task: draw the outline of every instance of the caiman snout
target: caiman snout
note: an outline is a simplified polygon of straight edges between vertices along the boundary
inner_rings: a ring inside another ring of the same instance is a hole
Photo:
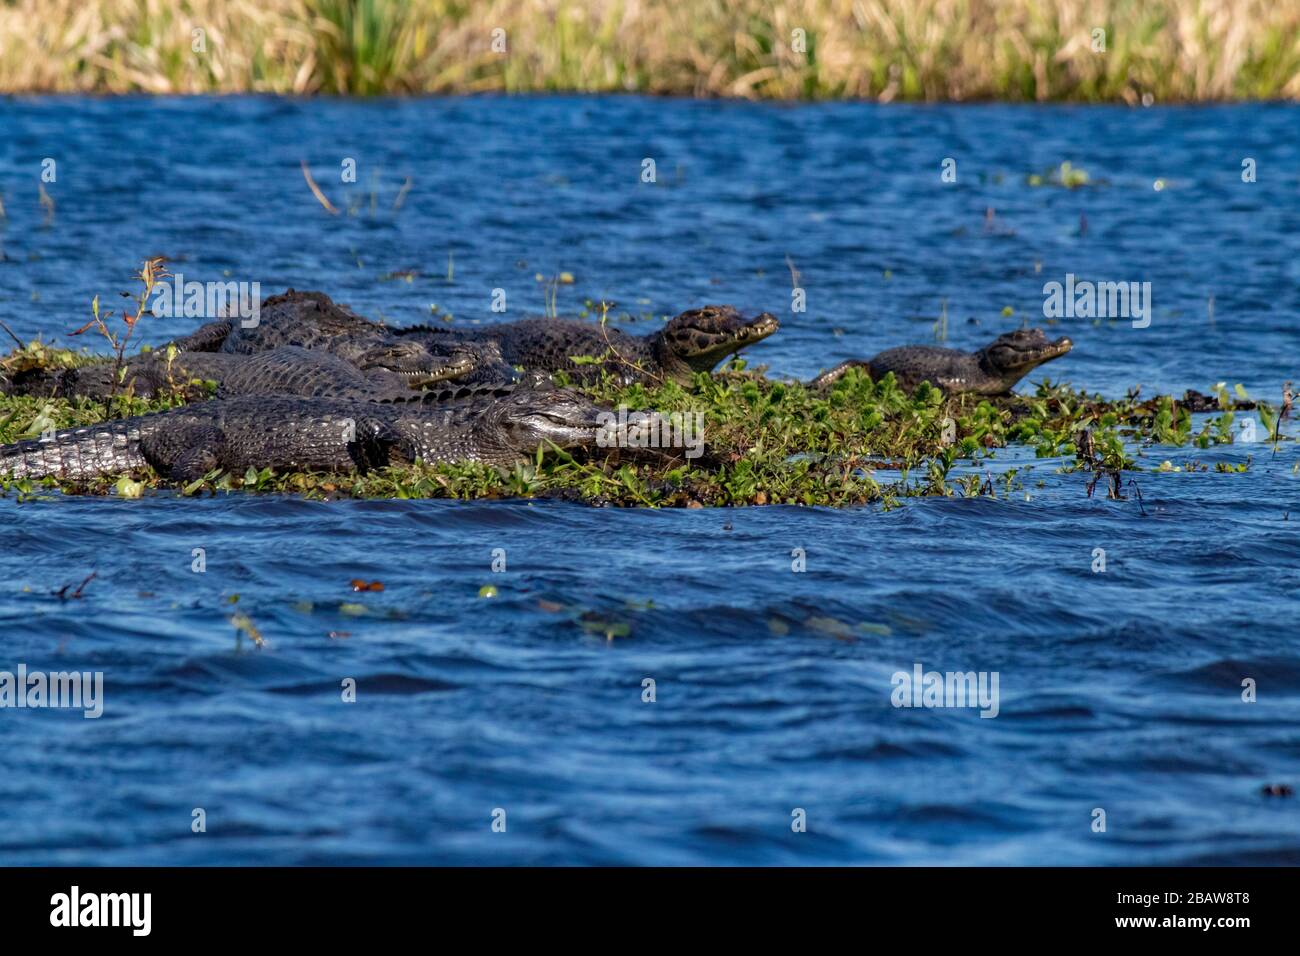
[[[1073,346],[1072,340],[1067,336],[1062,336],[1050,345],[1053,357],[1065,354],[1071,350]]]
[[[361,356],[357,364],[363,369],[369,371],[381,370],[401,376],[411,388],[420,388],[440,382],[462,377],[473,371],[477,364],[474,356],[467,352],[457,352],[444,356],[435,356],[420,342],[394,342],[372,349]]]
[[[757,341],[767,337],[778,331],[780,327],[779,320],[773,314],[764,312],[752,320],[740,330],[737,337],[746,343]]]
[[[1063,356],[1073,348],[1073,342],[1069,337],[1064,336],[1052,341],[1045,341],[1041,346],[1027,349],[1021,361],[1036,365]]]

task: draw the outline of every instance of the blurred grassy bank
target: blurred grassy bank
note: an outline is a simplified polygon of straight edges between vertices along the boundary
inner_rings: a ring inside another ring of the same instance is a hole
[[[1300,97],[1300,2],[1291,0],[587,0],[1,0],[0,5],[0,91],[201,93],[236,92],[395,94],[500,91],[623,91],[708,96],[962,100],[1189,101]],[[1094,49],[1103,29],[1105,51]]]

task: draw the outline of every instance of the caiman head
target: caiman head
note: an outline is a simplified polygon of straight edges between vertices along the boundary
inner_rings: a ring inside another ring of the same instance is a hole
[[[982,371],[1002,384],[1000,391],[1008,391],[1025,375],[1037,366],[1068,353],[1072,347],[1072,340],[1066,336],[1052,341],[1040,328],[1020,329],[1000,335],[991,343],[976,353]]]
[[[493,430],[498,440],[511,449],[522,454],[532,454],[539,447],[549,449],[554,446],[564,449],[594,445],[602,423],[601,409],[578,392],[568,389],[552,389],[544,390],[520,389],[493,403],[485,414],[482,426]]]
[[[710,372],[720,361],[748,345],[766,338],[780,328],[777,318],[769,313],[763,313],[748,321],[733,307],[711,305],[683,312],[671,320],[656,336],[652,345],[656,358],[669,376],[679,380],[688,380],[693,372]]]
[[[409,340],[388,340],[367,349],[356,357],[355,364],[372,378],[375,374],[396,376],[412,388],[417,389],[439,382],[460,378],[473,371],[477,364],[477,356],[469,350],[451,350],[444,354],[434,354],[421,342]]]
[[[619,444],[618,430],[646,429],[650,416],[633,416],[631,424],[626,419],[620,424],[617,413],[600,407],[575,390],[564,388],[533,389],[521,388],[490,404],[476,424],[482,431],[481,439],[484,443],[500,446],[504,457],[516,458],[530,456],[540,448],[547,450],[556,447],[563,449],[609,447]]]

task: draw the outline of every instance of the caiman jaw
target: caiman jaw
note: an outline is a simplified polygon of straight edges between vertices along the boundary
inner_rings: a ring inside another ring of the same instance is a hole
[[[534,412],[527,416],[529,437],[526,443],[535,440],[544,446],[548,443],[561,448],[593,448],[640,447],[659,422],[659,416],[653,412],[613,410],[592,406],[588,409],[569,409],[566,414]]]
[[[1039,365],[1068,353],[1073,347],[1072,339],[1064,336],[1051,342],[1037,329],[1028,333],[1039,340],[1032,343],[1018,343],[1013,346],[996,340],[985,353],[990,364],[985,366],[993,374],[1023,376]]]
[[[764,339],[779,330],[779,321],[774,315],[765,312],[756,317],[741,330],[737,338],[741,344],[748,344]]]
[[[459,378],[474,370],[475,360],[469,356],[461,356],[450,360],[436,368],[402,372],[398,373],[408,378],[411,387],[417,389],[442,382]]]
[[[1064,336],[1054,341],[1048,339],[1040,328],[1017,330],[1000,336],[973,356],[978,362],[979,374],[985,381],[980,387],[967,386],[967,390],[991,394],[1007,393],[1023,377],[1038,366],[1068,353],[1073,347],[1072,339]]]
[[[1038,349],[1033,350],[1028,357],[1029,361],[1024,364],[1027,369],[1035,367],[1045,362],[1067,354],[1073,348],[1073,342],[1068,336],[1064,336]]]
[[[779,328],[779,321],[774,315],[765,312],[740,326],[721,334],[719,344],[730,349],[729,355],[748,345],[761,340],[775,333]]]

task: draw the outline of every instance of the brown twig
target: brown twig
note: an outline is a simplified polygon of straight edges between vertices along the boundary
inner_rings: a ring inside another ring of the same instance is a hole
[[[115,355],[112,386],[108,398],[109,403],[115,395],[123,372],[126,348],[139,321],[145,313],[148,300],[159,280],[170,275],[164,268],[166,257],[153,257],[145,260],[140,271],[136,276],[145,287],[137,299],[135,315],[131,315],[124,309],[121,318],[126,327],[126,334],[119,337],[110,330],[104,320],[112,315],[110,311],[101,316],[98,295],[92,301],[92,319],[70,335],[80,335],[92,327],[97,327],[113,348]],[[121,293],[125,297],[130,297],[128,293]]]
[[[11,330],[9,326],[2,321],[0,321],[0,327],[16,342],[19,349],[25,348],[24,344],[15,333]]]
[[[393,210],[396,211],[401,209],[406,197],[412,186],[412,179],[408,176],[400,189],[393,203]]]
[[[1292,390],[1292,381],[1286,381],[1283,386],[1283,402],[1278,415],[1275,420],[1272,438],[1272,458],[1275,458],[1280,437],[1281,422],[1289,418],[1295,396]]]
[[[327,212],[332,215],[338,215],[339,211],[324,194],[314,180],[306,161],[302,159],[301,166],[304,177],[313,194]]]
[[[1139,485],[1137,483],[1136,479],[1130,478],[1128,484],[1133,490],[1139,503],[1140,512],[1145,518],[1146,514],[1143,504],[1143,500]]]
[[[643,375],[653,380],[656,384],[661,385],[667,380],[662,376],[645,368],[641,364],[623,356],[609,339],[607,322],[608,310],[608,304],[602,301],[602,316],[599,324],[609,353],[614,355],[618,362],[639,372]]]
[[[83,580],[72,594],[67,594],[69,588],[71,584],[66,584],[52,594],[61,600],[76,599],[80,599],[83,595],[83,591],[86,585],[97,576],[97,571],[94,571]]]

